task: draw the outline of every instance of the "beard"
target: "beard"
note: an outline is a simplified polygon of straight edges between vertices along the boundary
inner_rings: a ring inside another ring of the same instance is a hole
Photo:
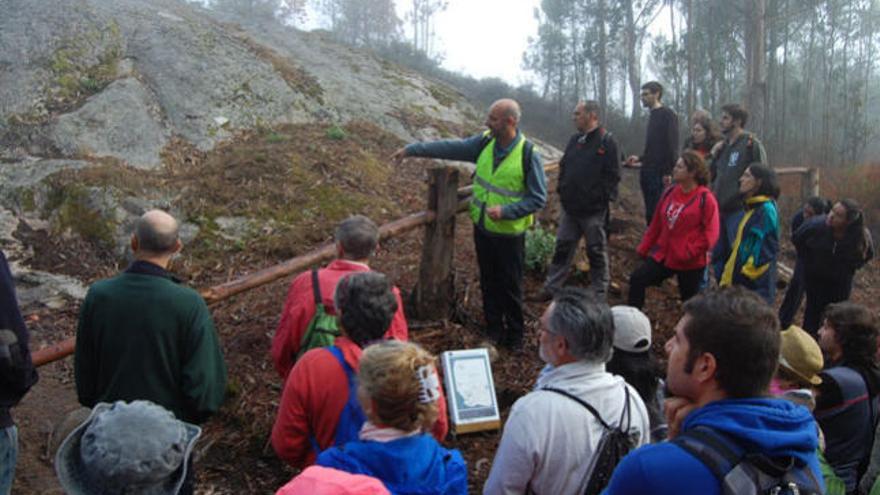
[[[553,366],[551,358],[548,356],[544,345],[539,344],[539,347],[538,351],[539,357],[543,363]]]

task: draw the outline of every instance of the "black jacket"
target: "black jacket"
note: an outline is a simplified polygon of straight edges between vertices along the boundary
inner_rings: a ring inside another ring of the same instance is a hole
[[[826,214],[812,217],[801,225],[792,236],[792,241],[796,248],[799,258],[803,259],[806,279],[814,282],[821,281],[825,283],[851,283],[855,271],[865,265],[874,255],[873,243],[869,232],[865,230],[864,244],[860,243],[859,236],[849,233],[841,240],[835,240],[831,228],[825,224]]]
[[[12,425],[12,419],[9,411],[12,406],[16,405],[33,384],[37,382],[37,374],[32,362],[29,350],[29,336],[17,304],[13,279],[4,253],[0,250],[0,428],[5,428]]]
[[[660,176],[671,175],[678,154],[679,132],[678,116],[673,110],[665,106],[651,110],[647,128],[644,152],[640,158],[643,167],[656,169]]]
[[[581,216],[601,211],[607,207],[609,202],[616,199],[618,184],[620,180],[620,163],[617,143],[610,133],[600,127],[587,134],[576,134],[570,139],[560,163],[560,170],[558,180],[558,190],[563,208],[568,215]]]

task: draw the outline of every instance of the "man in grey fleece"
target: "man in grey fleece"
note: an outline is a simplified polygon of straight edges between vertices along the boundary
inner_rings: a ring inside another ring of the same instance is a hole
[[[709,156],[712,181],[712,190],[717,199],[720,215],[720,225],[730,240],[736,238],[736,230],[743,214],[743,206],[739,191],[739,179],[749,165],[756,162],[768,164],[766,153],[762,144],[754,134],[744,130],[749,116],[748,112],[740,104],[727,104],[722,107],[720,126],[725,138],[714,146]],[[717,252],[713,252],[712,263],[716,278],[720,278],[726,260]]]

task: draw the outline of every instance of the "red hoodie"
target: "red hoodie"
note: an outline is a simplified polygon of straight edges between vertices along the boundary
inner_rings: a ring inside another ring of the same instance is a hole
[[[713,247],[719,238],[719,217],[717,201],[712,192],[705,186],[698,186],[686,195],[678,184],[665,191],[637,251],[643,257],[649,256],[669,269],[679,271],[700,269],[707,265],[707,254]]]

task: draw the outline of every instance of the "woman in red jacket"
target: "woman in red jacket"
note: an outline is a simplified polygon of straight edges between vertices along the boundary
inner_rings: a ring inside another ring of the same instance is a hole
[[[661,284],[665,279],[677,275],[681,300],[685,301],[697,293],[708,259],[708,254],[718,239],[719,233],[719,218],[717,202],[711,191],[707,188],[709,173],[704,161],[695,151],[683,151],[673,170],[674,185],[665,191],[637,251],[645,259],[644,263],[631,274],[628,298],[628,305],[641,308],[645,299],[645,291],[648,286]]]

